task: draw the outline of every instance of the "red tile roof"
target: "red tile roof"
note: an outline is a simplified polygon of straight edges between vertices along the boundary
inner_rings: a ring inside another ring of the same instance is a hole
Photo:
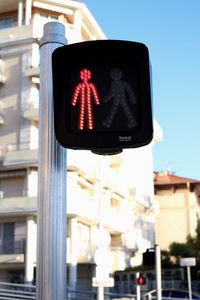
[[[172,173],[173,172],[154,172],[154,185],[165,185],[176,184],[193,183],[195,184],[200,183],[200,181],[193,179],[177,176]]]

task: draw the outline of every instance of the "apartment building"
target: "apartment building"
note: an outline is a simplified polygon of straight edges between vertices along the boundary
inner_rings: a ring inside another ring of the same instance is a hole
[[[59,21],[65,25],[67,39],[69,43],[106,38],[104,34],[87,7],[83,2],[68,0],[0,0],[0,281],[23,282],[34,282],[36,266],[37,204],[38,156],[38,140],[39,74],[39,42],[43,32],[43,25],[50,21]],[[68,150],[67,181],[67,214],[66,218],[67,230],[67,249],[66,260],[68,268],[68,285],[80,288],[91,288],[92,278],[95,274],[94,254],[97,247],[96,234],[100,220],[111,238],[110,249],[112,256],[111,273],[141,262],[141,253],[154,244],[154,228],[155,218],[158,208],[153,193],[153,175],[152,152],[153,142],[151,144],[140,149],[128,150],[119,155],[104,157],[93,154],[88,151],[80,151]],[[154,141],[158,140],[160,127],[155,122],[155,136]],[[99,172],[99,164],[103,165],[104,177]]]
[[[159,202],[160,212],[156,219],[156,224],[155,228],[156,234],[156,240],[163,250],[168,250],[169,245],[173,242],[177,242],[184,243],[188,235],[195,236],[195,231],[197,227],[197,223],[199,219],[199,211],[200,185],[200,181],[193,179],[177,176],[171,172],[168,171],[164,172],[159,172],[155,173],[154,181],[155,193],[155,199]]]

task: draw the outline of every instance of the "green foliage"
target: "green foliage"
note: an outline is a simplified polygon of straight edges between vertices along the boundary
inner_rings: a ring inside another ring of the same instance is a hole
[[[173,266],[173,261],[172,263],[170,252],[166,250],[162,250],[161,253],[162,267],[164,268],[168,268],[172,266]]]
[[[169,249],[170,255],[174,257],[175,257],[175,263],[178,264],[180,259],[180,257],[193,257],[195,253],[194,254],[194,249],[193,249],[186,243],[182,243],[174,242],[170,245]]]
[[[180,258],[183,257],[195,257],[196,259],[196,267],[192,267],[192,277],[195,278],[199,278],[200,276],[199,272],[198,271],[200,268],[200,220],[197,225],[196,231],[196,235],[193,237],[189,235],[187,238],[186,243],[182,243],[174,242],[169,246],[169,251],[162,251],[162,257],[161,255],[162,261],[162,266],[165,267],[179,266]]]
[[[192,256],[196,257],[197,265],[200,266],[200,220],[197,225],[196,232],[196,236],[194,237],[188,236],[187,239],[187,245],[190,246],[190,247],[193,251],[194,255]]]

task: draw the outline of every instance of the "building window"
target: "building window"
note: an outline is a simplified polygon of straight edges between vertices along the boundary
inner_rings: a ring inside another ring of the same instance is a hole
[[[0,224],[0,253],[3,254],[13,254],[14,252],[14,224],[13,222],[11,223],[4,223]]]
[[[6,18],[0,19],[0,29],[2,29],[12,27],[16,25],[16,23],[13,18],[14,17],[4,17]]]
[[[40,13],[40,17],[45,19],[49,19],[47,20],[49,21],[53,20],[51,21],[57,21],[58,20],[58,16],[48,14],[44,13]]]

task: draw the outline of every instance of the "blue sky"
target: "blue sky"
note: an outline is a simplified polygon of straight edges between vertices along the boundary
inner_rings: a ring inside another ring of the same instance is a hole
[[[114,39],[127,40],[145,43],[149,49],[153,75],[153,113],[163,130],[163,141],[155,145],[154,150],[154,171],[164,171],[170,166],[176,175],[200,180],[200,70],[200,0],[99,0],[84,0],[85,3],[106,35],[108,39]]]

